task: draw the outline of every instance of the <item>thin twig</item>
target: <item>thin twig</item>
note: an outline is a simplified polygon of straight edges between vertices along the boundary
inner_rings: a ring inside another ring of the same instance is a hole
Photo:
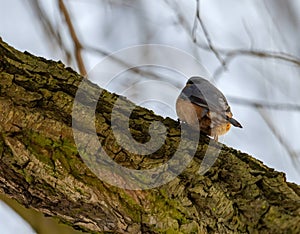
[[[274,17],[270,9],[267,4],[266,0],[263,0],[262,2],[267,14],[268,14],[269,18],[270,18],[274,28],[277,32],[276,36],[279,40],[281,39],[283,45],[287,45],[290,43],[286,40],[285,35],[287,34],[282,33],[278,24],[279,21],[276,19]]]
[[[277,129],[275,125],[264,110],[263,108],[257,108],[258,111],[261,116],[272,132],[279,142],[287,152],[290,156],[292,160],[294,163],[293,165],[295,169],[300,169],[296,167],[300,167],[300,163],[298,159],[299,157],[297,153],[295,151],[291,150],[291,146],[288,143],[282,136]]]
[[[55,42],[63,53],[65,58],[68,63],[72,63],[70,61],[71,55],[70,51],[66,48],[58,30],[56,30],[47,15],[43,9],[40,4],[40,1],[36,0],[30,0],[32,1],[27,1],[30,5],[34,14],[36,14],[37,19],[38,18],[37,22],[41,24],[42,28],[43,29],[46,36],[46,39],[54,46],[55,46],[53,42]]]
[[[198,17],[197,17],[199,14],[199,1],[197,1],[196,12],[194,19],[194,21],[192,31],[192,38],[194,43],[198,42],[197,41],[197,35],[196,35],[198,23],[197,24]],[[178,18],[181,19],[184,17],[179,17],[182,15],[177,14]],[[182,22],[181,20],[180,22]]]
[[[227,98],[229,101],[229,102],[240,105],[253,107],[256,108],[260,108],[277,110],[284,111],[300,111],[300,105],[293,104],[287,103],[269,103],[261,101],[255,101],[247,99],[234,97],[230,96],[227,96]]]
[[[274,59],[283,61],[287,62],[300,66],[300,58],[297,57],[284,52],[269,51],[259,50],[236,49],[230,49],[226,50],[226,49],[219,48],[218,51],[226,56],[225,57],[224,59],[227,65],[228,66],[231,61],[235,58],[239,56],[244,56],[260,58]],[[220,67],[214,72],[213,76],[216,80],[218,76],[219,77],[224,70],[223,67]]]
[[[86,45],[82,48],[84,49],[91,52],[103,55],[104,56],[109,56],[109,58],[113,60],[119,64],[120,65],[126,67],[129,71],[134,72],[134,73],[143,75],[145,77],[151,77],[157,80],[162,80],[162,74],[157,74],[154,72],[142,70],[140,67],[135,67],[131,64],[115,56],[115,55],[101,49],[96,48],[91,46],[86,46]]]
[[[201,16],[200,15],[200,0],[196,0],[197,5],[196,8],[196,14],[194,22],[193,30],[192,31],[193,40],[194,42],[198,41],[196,39],[197,19],[200,24],[207,42],[210,49],[215,55],[216,57],[224,68],[226,69],[226,64],[224,60],[221,56],[218,51],[213,44],[213,43],[206,27],[202,20]]]
[[[226,55],[227,59],[231,59],[237,56],[242,56],[240,55],[247,56],[251,56],[264,58],[268,58],[281,60],[289,62],[294,64],[298,66],[300,66],[300,58],[297,58],[297,57],[284,52],[267,51],[259,50],[253,50],[239,49],[237,50],[228,50],[227,53],[224,49],[225,57]]]
[[[242,20],[245,31],[249,39],[250,45],[248,46],[252,49],[254,46],[254,40],[253,36],[250,32],[250,31],[249,27],[244,19]]]
[[[85,76],[87,74],[84,63],[82,58],[81,51],[83,47],[82,46],[78,38],[74,27],[69,13],[63,1],[64,0],[58,0],[59,2],[59,7],[62,13],[63,14],[67,25],[72,39],[74,43],[74,50],[77,63],[77,65],[81,74],[81,75]]]
[[[229,49],[218,47],[213,46],[217,52],[221,55],[221,54],[225,56],[223,59],[228,68],[228,63],[234,58],[240,56],[248,56],[260,58],[268,58],[285,61],[296,65],[300,67],[300,58],[285,52],[275,51],[261,50],[250,48],[252,49]],[[190,32],[190,28],[188,27],[189,23],[186,19],[185,15],[182,14],[169,3],[170,2],[165,1],[170,7],[174,12],[178,19],[182,28],[183,28],[192,39],[199,48],[208,51],[212,49],[205,44],[195,40],[195,31],[197,27],[196,22],[197,24],[197,15],[196,15],[194,24],[192,34]],[[215,71],[216,76],[224,70],[224,68],[221,64],[221,67]],[[201,13],[196,13],[199,14]]]

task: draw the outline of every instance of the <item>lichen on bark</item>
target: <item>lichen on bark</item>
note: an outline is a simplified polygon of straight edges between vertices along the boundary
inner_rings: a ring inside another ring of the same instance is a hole
[[[100,180],[84,163],[74,142],[72,128],[72,108],[77,89],[83,78],[71,69],[66,67],[60,62],[49,61],[29,54],[20,52],[0,40],[0,191],[15,199],[25,206],[33,208],[48,215],[56,217],[63,222],[78,229],[93,233],[113,232],[118,233],[300,233],[300,189],[298,185],[286,182],[285,175],[270,168],[251,156],[220,144],[216,144],[221,150],[218,158],[214,164],[204,175],[198,172],[209,142],[209,137],[201,136],[198,142],[198,148],[190,164],[181,174],[168,183],[149,190],[126,190],[112,186]],[[142,170],[152,168],[167,162],[176,150],[180,141],[180,129],[177,122],[169,118],[165,119],[144,108],[136,106],[125,98],[102,90],[101,105],[97,105],[95,126],[98,138],[110,157],[124,167]],[[117,118],[122,128],[122,120],[128,111],[134,106],[130,121],[131,134],[139,142],[144,143],[149,141],[149,126],[155,121],[161,121],[167,128],[167,134],[163,147],[149,155],[138,155],[122,148],[116,140],[110,125],[110,114],[117,98],[119,105]],[[187,142],[183,157],[191,152],[189,142]],[[88,81],[91,92],[100,88]],[[197,134],[191,131],[188,137],[191,143]],[[83,131],[85,126],[79,126],[78,130]],[[117,175],[116,179],[123,179]]]

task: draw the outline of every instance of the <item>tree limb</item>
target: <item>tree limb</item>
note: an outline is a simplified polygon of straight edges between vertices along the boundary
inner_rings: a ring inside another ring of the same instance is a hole
[[[31,207],[47,215],[56,217],[63,222],[75,228],[92,233],[112,232],[117,233],[273,233],[300,233],[300,189],[298,185],[286,182],[285,175],[265,166],[261,162],[246,154],[217,143],[214,147],[222,147],[219,157],[211,168],[203,175],[198,173],[210,139],[204,135],[200,137],[197,151],[188,167],[172,181],[159,187],[147,190],[127,190],[112,186],[100,180],[87,167],[78,153],[73,137],[72,128],[72,107],[77,88],[83,78],[59,62],[48,61],[16,50],[0,40],[0,191],[13,198],[26,207]],[[97,106],[95,123],[99,139],[110,156],[121,165],[139,170],[160,166],[174,154],[180,140],[180,130],[176,121],[156,116],[152,111],[136,106],[130,120],[131,131],[134,138],[140,142],[147,142],[149,138],[148,128],[153,121],[160,121],[167,127],[167,134],[164,145],[157,151],[151,154],[140,156],[126,151],[116,143],[114,134],[110,128],[110,114],[117,98],[121,99],[122,104],[117,111],[121,120],[130,106],[135,105],[124,98],[103,90],[103,102]],[[86,80],[91,92],[101,88]],[[184,156],[189,154],[191,145],[187,144]],[[191,130],[188,143],[193,141],[194,134]],[[116,179],[123,179],[116,174]]]

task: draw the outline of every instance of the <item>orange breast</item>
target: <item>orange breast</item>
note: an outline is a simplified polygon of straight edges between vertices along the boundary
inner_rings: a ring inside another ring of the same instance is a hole
[[[231,127],[231,124],[227,122],[225,123],[224,123],[213,128],[212,128],[211,132],[211,136],[216,136],[223,135],[229,131]]]
[[[178,99],[176,103],[176,111],[178,116],[181,121],[185,122],[190,125],[196,127],[199,123],[199,116],[201,119],[202,113],[202,109],[197,107],[197,106],[188,101]]]
[[[191,126],[197,129],[200,127],[200,131],[206,134],[214,137],[217,136],[222,135],[229,131],[231,126],[229,122],[228,123],[225,119],[222,121],[214,121],[210,118],[214,118],[214,115],[209,112],[203,108],[200,107],[191,103],[191,102],[179,99],[178,99],[176,103],[176,111],[178,116],[181,121],[185,122]]]
[[[196,129],[198,129],[208,135],[212,134],[211,133],[211,131],[210,124],[211,126],[211,121],[207,116],[207,111],[203,108],[191,103],[191,102],[179,99],[178,99],[176,103],[176,111],[178,116],[181,121],[185,122]]]

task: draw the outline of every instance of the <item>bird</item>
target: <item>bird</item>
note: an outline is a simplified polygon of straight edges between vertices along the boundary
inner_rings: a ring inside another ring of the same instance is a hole
[[[189,78],[185,86],[179,95],[176,101],[176,112],[178,116],[180,122],[186,123],[193,128],[198,129],[205,134],[212,137],[216,141],[218,141],[218,137],[228,132],[232,125],[236,127],[242,128],[242,125],[236,120],[232,117],[233,115],[230,107],[225,97],[219,89],[218,89],[206,79],[198,76],[194,76]],[[196,116],[192,113],[196,113]]]

